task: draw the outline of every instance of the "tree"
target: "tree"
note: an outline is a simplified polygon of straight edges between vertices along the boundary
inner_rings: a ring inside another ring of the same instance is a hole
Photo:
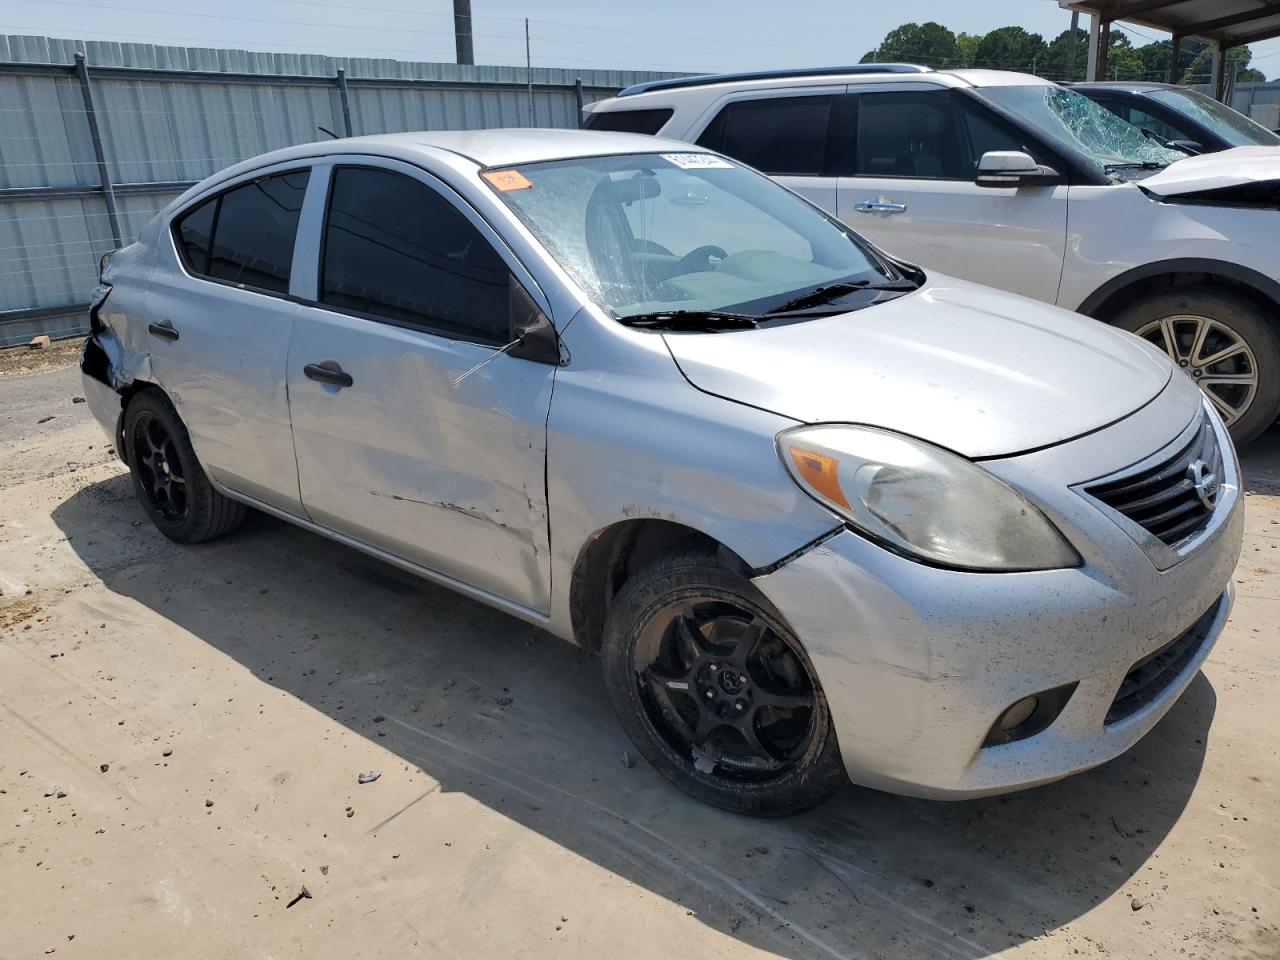
[[[956,43],[958,60],[962,66],[968,67],[973,65],[976,54],[977,47],[982,38],[980,35],[964,33],[957,34]]]
[[[861,62],[910,62],[938,68],[948,68],[960,65],[957,55],[955,35],[947,28],[935,22],[927,22],[923,24],[907,23],[890,32],[878,48],[864,55]]]
[[[1062,31],[1048,46],[1043,66],[1038,69],[1042,76],[1055,80],[1083,80],[1087,66],[1088,46],[1088,32],[1077,27],[1075,39],[1074,62],[1070,62],[1071,30]]]
[[[974,51],[973,66],[985,68],[1030,71],[1036,70],[1047,53],[1047,44],[1039,34],[1033,34],[1020,27],[1002,27],[991,31],[981,38]]]

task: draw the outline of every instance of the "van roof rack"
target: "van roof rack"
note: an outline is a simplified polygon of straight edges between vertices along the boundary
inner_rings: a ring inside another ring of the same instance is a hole
[[[836,74],[900,73],[920,73],[931,72],[931,68],[921,65],[902,63],[866,63],[848,66],[799,68],[699,75],[681,78],[653,81],[632,85],[620,91],[616,96],[624,97],[655,90],[672,89],[737,81],[779,79]]]

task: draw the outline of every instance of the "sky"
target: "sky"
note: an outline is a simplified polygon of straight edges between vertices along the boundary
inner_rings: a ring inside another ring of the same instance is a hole
[[[1069,26],[1070,15],[1053,0],[847,0],[648,0],[644,3],[597,0],[473,0],[476,63],[525,64],[525,16],[528,20],[532,65],[692,72],[854,63],[901,22],[935,20],[958,32],[982,33],[999,26],[1018,25],[1051,39]],[[434,61],[453,61],[452,0],[37,0],[0,0],[0,34],[42,34],[48,36]],[[1279,39],[1254,46],[1255,66],[1271,77],[1280,76]],[[1136,46],[1167,35],[1140,27],[1129,36]]]

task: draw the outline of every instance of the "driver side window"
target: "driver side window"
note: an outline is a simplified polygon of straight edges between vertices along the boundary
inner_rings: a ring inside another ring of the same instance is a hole
[[[1009,134],[994,120],[947,92],[902,91],[858,94],[853,176],[966,181],[973,179],[981,156],[988,151],[1027,151],[1027,147],[1016,137]]]

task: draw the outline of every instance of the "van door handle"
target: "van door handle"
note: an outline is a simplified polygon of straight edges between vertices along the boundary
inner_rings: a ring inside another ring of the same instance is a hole
[[[171,341],[176,341],[179,337],[179,333],[167,319],[159,322],[153,322],[148,324],[148,331],[153,335]]]
[[[855,204],[854,208],[857,212],[866,213],[899,214],[907,212],[907,204],[882,200],[875,201],[862,201]]]
[[[333,361],[326,360],[319,363],[309,363],[304,366],[303,371],[305,376],[315,381],[339,387],[350,387],[354,384],[352,377],[343,371],[339,365]]]

